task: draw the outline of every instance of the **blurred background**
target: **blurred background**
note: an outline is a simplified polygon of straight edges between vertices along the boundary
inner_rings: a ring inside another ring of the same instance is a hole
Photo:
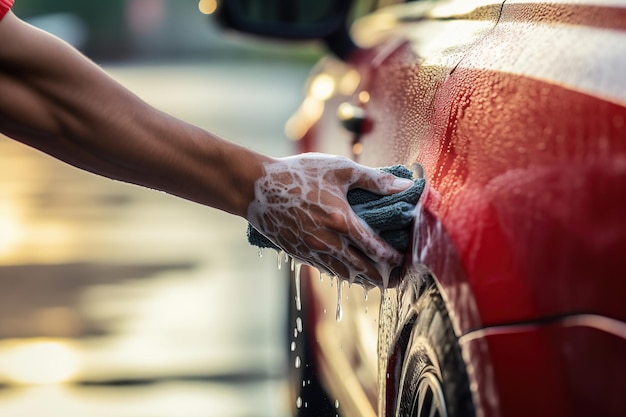
[[[84,173],[0,135],[0,416],[23,417],[38,416],[142,417],[179,416],[284,416],[289,408],[285,384],[287,341],[285,318],[287,299],[286,272],[278,270],[275,251],[260,252],[246,243],[244,220],[170,196]],[[317,45],[272,44],[223,34],[210,19],[216,3],[211,0],[112,0],[91,3],[83,0],[17,0],[14,11],[18,16],[68,41],[93,59],[122,84],[158,108],[249,147],[278,157],[293,153],[293,147],[282,128],[301,102],[305,78],[323,50]]]

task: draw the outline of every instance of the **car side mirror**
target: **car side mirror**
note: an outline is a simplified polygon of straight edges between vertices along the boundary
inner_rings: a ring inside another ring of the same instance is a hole
[[[219,24],[230,29],[259,36],[282,39],[303,40],[321,39],[338,57],[345,59],[356,47],[349,35],[347,26],[352,0],[220,0],[215,16]]]

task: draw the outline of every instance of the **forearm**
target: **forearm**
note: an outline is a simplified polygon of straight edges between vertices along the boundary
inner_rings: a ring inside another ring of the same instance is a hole
[[[77,125],[66,129],[55,141],[64,143],[44,151],[76,166],[107,177],[156,189],[235,214],[245,216],[248,204],[254,197],[253,183],[262,173],[262,162],[268,159],[257,153],[221,139],[208,132],[156,110],[134,97],[121,98],[115,107],[106,112],[86,111]],[[63,149],[64,155],[55,155],[56,149]],[[115,103],[116,99],[111,99],[109,103]]]
[[[363,282],[388,284],[392,270],[401,264],[402,256],[377,235],[352,210],[345,197],[350,188],[361,188],[382,195],[398,192],[413,183],[409,180],[399,183],[393,175],[358,165],[348,159],[317,154],[275,160],[216,137],[205,131],[154,109],[113,80],[99,68],[67,44],[27,25],[9,13],[0,23],[0,132],[83,169],[108,177],[156,189],[245,217],[278,246],[294,257],[334,274]]]
[[[154,109],[113,80],[95,65],[72,48],[49,35],[28,28],[14,16],[9,15],[0,23],[0,30],[10,30],[16,41],[0,50],[0,129],[10,136],[71,164],[98,174],[160,190],[240,215],[245,215],[247,205],[253,197],[253,183],[262,173],[261,165],[267,158],[214,136],[209,133]]]
[[[245,217],[248,205],[254,196],[254,182],[262,173],[262,164],[268,158],[217,137],[201,129],[150,108],[146,108],[128,120],[111,121],[106,117],[91,122],[92,129],[88,129],[77,136],[67,135],[73,143],[65,148],[73,150],[71,157],[75,159],[68,162],[104,176],[156,189]],[[117,117],[123,118],[128,116],[116,113]],[[142,105],[138,104],[132,108],[136,109]]]

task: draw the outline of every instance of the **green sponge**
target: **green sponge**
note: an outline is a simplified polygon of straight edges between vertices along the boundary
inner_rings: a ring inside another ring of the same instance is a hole
[[[420,178],[414,181],[412,186],[398,193],[392,195],[382,196],[363,189],[353,189],[348,191],[347,199],[356,214],[360,217],[389,244],[396,249],[402,252],[407,249],[410,237],[410,226],[413,219],[415,206],[424,190],[425,180]],[[259,232],[248,223],[247,236],[249,244],[262,248],[269,248],[280,250],[276,245]],[[396,165],[379,169],[393,174],[398,177],[412,179],[412,172],[402,165]]]

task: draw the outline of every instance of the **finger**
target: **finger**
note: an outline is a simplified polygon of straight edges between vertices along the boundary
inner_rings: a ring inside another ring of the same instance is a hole
[[[381,237],[362,219],[353,212],[348,217],[347,221],[349,221],[348,228],[349,233],[347,234],[351,239],[350,244],[356,247],[373,260],[377,262],[400,263],[403,257],[398,251],[394,249]]]
[[[413,185],[413,181],[411,179],[401,178],[389,173],[383,171],[379,169],[372,168],[356,165],[353,183],[349,188],[359,188],[367,190],[380,195],[387,195],[396,193],[404,190]]]
[[[320,254],[319,261],[324,265],[322,270],[331,271],[331,275],[347,280],[351,283],[364,284],[371,286],[373,285],[379,287],[383,286],[384,281],[374,262],[354,247],[348,247],[343,251],[332,254],[330,253]]]
[[[357,217],[354,221],[355,230],[350,233],[351,240],[350,245],[362,252],[376,267],[378,274],[381,278],[384,286],[388,285],[390,276],[393,269],[402,265],[404,255],[395,249],[379,236],[373,232],[371,228]]]

